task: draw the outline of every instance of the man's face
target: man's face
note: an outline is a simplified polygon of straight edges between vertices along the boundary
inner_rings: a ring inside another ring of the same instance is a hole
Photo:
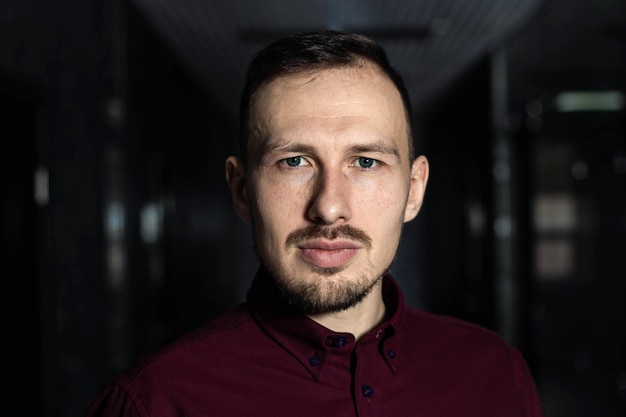
[[[251,220],[256,248],[261,260],[293,303],[306,312],[312,314],[340,311],[355,305],[371,292],[394,259],[404,222],[413,219],[419,210],[427,177],[427,161],[422,157],[409,162],[407,123],[401,97],[394,84],[374,67],[367,64],[361,67],[323,70],[309,74],[285,76],[274,80],[258,91],[252,110],[249,164],[245,171],[240,161],[230,157],[227,163],[227,173],[238,212],[246,220]]]

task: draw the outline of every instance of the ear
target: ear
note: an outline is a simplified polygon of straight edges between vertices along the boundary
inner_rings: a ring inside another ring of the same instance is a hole
[[[405,209],[404,222],[408,222],[414,219],[420,211],[422,204],[425,192],[429,174],[429,166],[428,161],[425,156],[420,156],[413,161],[411,169],[410,191]]]
[[[246,222],[250,221],[250,209],[246,185],[246,176],[244,163],[238,158],[232,156],[227,158],[225,166],[226,174],[226,180],[230,189],[235,210],[241,219]]]

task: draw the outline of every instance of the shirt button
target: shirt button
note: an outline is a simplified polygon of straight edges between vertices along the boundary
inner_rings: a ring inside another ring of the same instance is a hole
[[[392,359],[394,359],[396,356],[396,352],[393,350],[391,349],[387,351],[388,357]]]
[[[345,337],[338,337],[334,339],[332,345],[337,348],[346,345],[347,342]]]
[[[367,398],[372,398],[374,394],[374,392],[371,386],[367,385],[363,385],[362,388],[362,394]]]
[[[320,364],[320,360],[318,356],[312,356],[309,360],[309,364],[314,367],[318,366]]]

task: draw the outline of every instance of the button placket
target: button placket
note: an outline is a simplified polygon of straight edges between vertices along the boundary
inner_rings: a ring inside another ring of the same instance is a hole
[[[375,415],[380,412],[382,403],[380,402],[382,398],[377,386],[378,380],[377,376],[380,369],[380,363],[382,360],[378,346],[379,344],[378,339],[370,337],[362,339],[358,342],[354,351],[354,375],[353,373],[354,392],[357,409],[357,414],[366,416]]]

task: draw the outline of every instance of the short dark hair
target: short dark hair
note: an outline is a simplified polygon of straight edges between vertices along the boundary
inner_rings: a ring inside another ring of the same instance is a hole
[[[368,37],[358,34],[329,30],[294,34],[275,41],[256,53],[248,68],[246,80],[240,102],[240,137],[239,144],[241,157],[246,164],[248,160],[248,143],[251,133],[250,125],[251,107],[257,92],[260,88],[280,76],[298,74],[325,69],[358,66],[365,61],[375,64],[391,80],[398,90],[403,102],[407,124],[409,147],[409,158],[413,158],[412,115],[411,105],[408,92],[400,75],[390,64],[386,53],[380,45]]]

